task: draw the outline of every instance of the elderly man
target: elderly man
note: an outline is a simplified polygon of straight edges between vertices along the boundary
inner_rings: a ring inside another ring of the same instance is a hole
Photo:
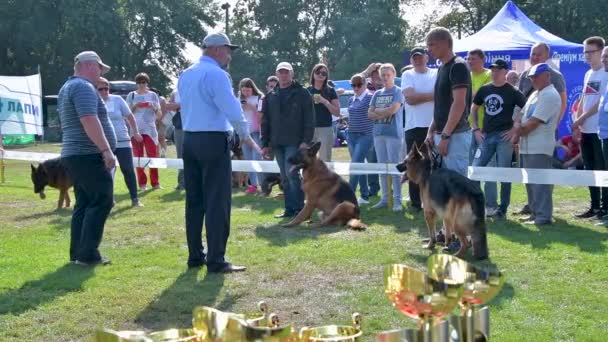
[[[532,67],[527,74],[535,90],[529,97],[522,111],[523,116],[518,115],[515,120],[514,127],[516,132],[512,140],[513,142],[519,139],[521,167],[532,169],[552,169],[552,158],[555,146],[555,131],[560,114],[560,95],[551,82],[551,67],[545,63],[540,63]],[[552,224],[552,196],[553,186],[544,184],[526,184],[529,205],[532,215],[521,220],[529,224],[542,225]]]
[[[110,170],[115,167],[115,158],[113,152],[116,146],[117,140],[104,103],[95,86],[101,75],[109,71],[110,67],[103,63],[97,53],[90,51],[83,51],[75,57],[74,75],[65,82],[58,94],[58,109],[63,133],[62,142],[61,160],[74,183],[74,189],[76,200],[71,222],[70,260],[76,264],[85,265],[109,264],[110,260],[102,256],[98,249],[102,239],[105,223],[113,204],[113,182]]]
[[[209,273],[227,273],[244,271],[247,267],[230,264],[225,258],[226,247],[230,229],[231,195],[231,183],[230,132],[234,128],[244,144],[249,145],[261,152],[259,148],[250,137],[249,130],[238,100],[234,95],[230,77],[224,70],[231,60],[231,52],[240,47],[232,45],[226,34],[214,33],[206,36],[202,43],[203,55],[198,62],[183,72],[178,81],[178,91],[180,99],[183,132],[183,154],[186,197],[186,230],[189,253],[188,267],[195,268],[206,264]],[[205,220],[207,243],[207,254],[203,253],[202,234],[203,219]]]

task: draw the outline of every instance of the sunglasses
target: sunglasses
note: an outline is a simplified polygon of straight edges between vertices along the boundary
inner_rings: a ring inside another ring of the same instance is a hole
[[[326,77],[327,77],[328,73],[325,71],[316,71],[315,73],[316,75],[320,75]]]
[[[101,87],[96,89],[99,91],[108,91],[109,89],[109,87]]]
[[[140,81],[136,82],[136,84],[147,84],[147,82],[145,81]]]
[[[363,86],[363,85],[362,83],[354,84],[352,83],[350,84],[352,88],[358,88]]]

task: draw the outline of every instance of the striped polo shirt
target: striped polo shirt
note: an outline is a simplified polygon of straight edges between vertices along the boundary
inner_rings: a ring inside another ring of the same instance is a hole
[[[349,132],[373,135],[373,121],[368,118],[368,113],[369,105],[373,96],[372,94],[367,91],[359,96],[353,95],[349,100],[348,112],[349,114],[349,126],[348,128]]]
[[[61,156],[65,157],[77,155],[95,154],[101,152],[97,147],[90,139],[86,133],[80,119],[85,116],[96,115],[101,123],[105,137],[110,145],[111,150],[114,150],[116,146],[116,136],[108,115],[103,101],[93,84],[89,80],[76,76],[72,76],[68,80],[61,88],[58,95],[58,110],[60,118],[62,131],[62,147]]]

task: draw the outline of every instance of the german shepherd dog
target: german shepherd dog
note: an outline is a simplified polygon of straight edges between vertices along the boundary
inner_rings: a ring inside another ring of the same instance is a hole
[[[446,231],[446,243],[448,247],[453,233],[459,238],[461,245],[455,256],[462,257],[470,245],[466,236],[471,235],[474,259],[482,260],[488,258],[487,236],[487,230],[485,222],[485,215],[484,196],[479,185],[457,172],[443,168],[435,168],[435,161],[427,144],[423,144],[420,148],[415,144],[404,161],[396,166],[399,172],[405,172],[404,180],[408,179],[419,185],[426,223],[431,237],[426,248],[433,249],[436,243],[435,232],[435,221],[437,217],[443,218]]]
[[[248,174],[244,172],[234,171],[232,173],[232,184],[233,188],[237,188],[246,187],[248,184]],[[235,134],[233,139],[231,143],[232,160],[244,160],[244,155],[240,141],[240,138]]]
[[[322,212],[321,221],[312,226],[317,227],[335,224],[344,225],[356,230],[363,230],[368,227],[360,221],[360,209],[355,194],[348,183],[326,166],[324,162],[317,158],[317,153],[321,145],[318,141],[310,147],[300,148],[297,154],[287,159],[293,165],[291,171],[303,169],[302,189],[305,194],[306,201],[304,207],[292,221],[283,226],[289,227],[297,225],[311,218],[314,209],[318,209]]]
[[[278,185],[281,191],[283,191],[282,179],[281,178],[280,174],[266,174],[263,178],[263,180],[261,184],[261,195],[265,197],[268,197],[272,191],[273,186]]]
[[[62,209],[64,201],[66,208],[70,207],[71,203],[69,192],[69,188],[72,187],[73,183],[59,157],[45,161],[37,167],[31,164],[31,178],[34,185],[34,192],[38,194],[41,199],[45,199],[44,189],[47,185],[51,187],[57,188],[60,192],[57,208]]]

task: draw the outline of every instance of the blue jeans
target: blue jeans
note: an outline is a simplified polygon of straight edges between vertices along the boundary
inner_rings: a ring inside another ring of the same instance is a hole
[[[378,161],[380,163],[398,163],[401,155],[402,145],[403,140],[398,137],[384,136],[374,136],[373,139]],[[394,175],[391,177],[392,181],[393,199],[395,204],[400,204],[401,200],[401,177]],[[388,191],[389,187],[388,180],[388,175],[385,174],[380,176],[382,195],[381,201],[388,204]]]
[[[367,184],[369,185],[369,191],[370,195],[376,195],[380,190],[379,175],[377,174],[370,174],[366,176],[367,180]],[[373,142],[372,145],[366,156],[366,161],[369,163],[376,163],[378,162],[374,145],[373,146]]]
[[[442,158],[442,167],[455,171],[466,177],[468,174],[468,160],[470,151],[471,139],[472,134],[470,129],[466,131],[452,134],[450,140],[448,147],[448,154]],[[436,133],[434,136],[434,146],[438,146],[441,141],[441,135]]]
[[[348,147],[352,162],[357,163],[363,163],[373,144],[373,137],[371,134],[367,134],[352,132],[348,132],[347,139]],[[360,191],[362,199],[368,200],[369,196],[369,189],[366,175],[350,175],[349,182],[351,187],[355,192],[359,183],[360,187]]]
[[[486,208],[498,208],[497,199],[497,182],[484,182],[484,186],[485,204]],[[471,138],[471,146],[469,154],[469,165],[473,165],[477,151],[480,147],[476,141],[474,131]],[[492,167],[496,167],[496,157],[492,157],[489,162],[484,166]]]
[[[261,155],[257,152],[249,145],[243,144],[242,147],[245,159],[248,160],[262,160]],[[260,183],[258,179],[258,173],[254,172],[249,172],[249,180],[252,186],[256,186],[257,187]],[[255,141],[258,146],[261,146],[260,133],[258,132],[251,132],[251,138]]]
[[[298,146],[273,146],[273,150],[278,163],[283,184],[284,197],[285,213],[289,215],[295,215],[304,207],[304,194],[301,188],[301,181],[299,171],[288,172],[293,165],[287,160],[298,152]]]
[[[513,148],[510,141],[505,141],[502,136],[507,131],[497,132],[487,133],[481,145],[479,146],[480,152],[473,161],[473,166],[488,166],[495,158],[497,167],[511,168],[512,164],[512,158]],[[505,214],[510,203],[511,187],[511,183],[501,183],[501,192],[500,196],[501,202],[499,208]],[[486,203],[496,203],[496,192],[485,192]],[[486,189],[489,182],[486,182]],[[493,199],[489,197],[494,196]]]

